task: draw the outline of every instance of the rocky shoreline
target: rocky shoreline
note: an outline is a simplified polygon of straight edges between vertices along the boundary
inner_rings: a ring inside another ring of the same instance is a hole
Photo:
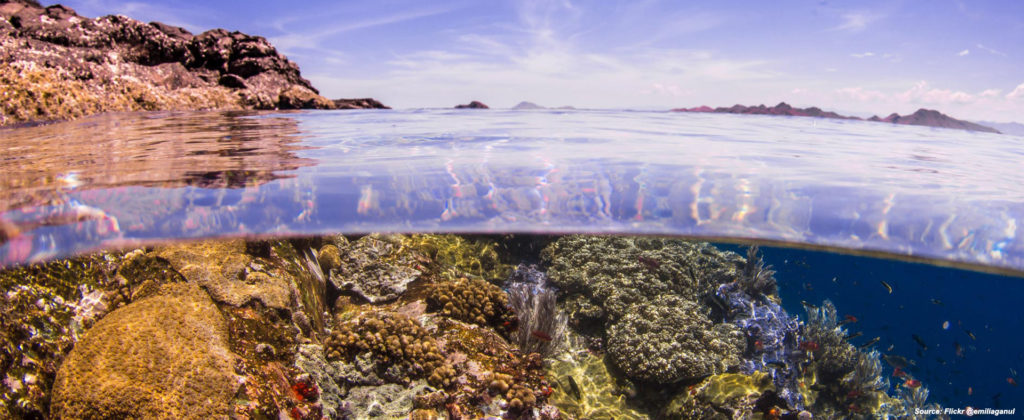
[[[145,23],[120,15],[89,18],[80,16],[72,9],[62,5],[42,6],[34,0],[2,0],[0,4],[0,86],[5,95],[0,112],[0,126],[24,122],[69,119],[105,112],[167,110],[296,109],[351,109],[388,107],[373,99],[326,99],[302,76],[298,66],[281,54],[263,37],[215,29],[195,35],[184,29],[157,22]]]

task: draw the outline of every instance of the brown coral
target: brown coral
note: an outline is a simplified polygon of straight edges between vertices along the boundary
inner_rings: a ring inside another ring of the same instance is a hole
[[[502,327],[511,326],[515,321],[515,317],[509,308],[507,294],[499,288],[483,280],[462,278],[454,281],[448,281],[436,284],[427,299],[428,310],[438,312],[447,317],[483,326],[490,326]]]

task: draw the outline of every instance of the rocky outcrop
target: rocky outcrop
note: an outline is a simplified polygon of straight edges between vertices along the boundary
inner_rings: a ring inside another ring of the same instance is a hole
[[[518,110],[526,110],[541,109],[545,109],[545,107],[536,104],[531,102],[523,101],[516,105],[511,109]]]
[[[861,118],[841,115],[815,107],[803,108],[795,108],[781,101],[777,106],[767,107],[763,105],[753,106],[735,105],[731,107],[723,107],[713,108],[706,106],[672,109],[673,112],[692,112],[717,113],[795,116],[806,116],[824,118],[861,120]],[[982,125],[956,119],[934,110],[928,110],[922,108],[912,114],[904,116],[894,113],[883,119],[876,116],[869,117],[867,121],[949,128],[996,133],[1000,133],[998,130]]]
[[[59,4],[43,8],[33,0],[0,0],[0,84],[7,95],[0,111],[0,125],[32,120],[65,119],[107,111],[228,109],[286,109],[307,108],[332,109],[337,107],[334,102],[325,98],[300,74],[299,67],[280,53],[263,37],[217,29],[194,35],[185,29],[156,22],[146,24],[124,16],[81,17],[72,9]]]
[[[473,101],[468,104],[461,104],[454,107],[457,109],[489,109],[488,106],[478,101]]]
[[[969,122],[956,119],[935,110],[930,110],[921,108],[912,114],[902,116],[894,112],[884,119],[873,115],[868,121],[887,122],[897,124],[916,125],[934,127],[948,128],[995,133],[999,134],[1001,132],[993,128]]]
[[[333,100],[334,106],[337,109],[391,109],[391,108],[372,98],[360,98],[356,99],[337,99]]]

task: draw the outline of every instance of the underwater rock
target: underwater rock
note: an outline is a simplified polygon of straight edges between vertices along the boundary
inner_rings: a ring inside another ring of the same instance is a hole
[[[504,262],[498,251],[498,245],[494,240],[478,239],[471,240],[458,235],[442,234],[425,234],[423,235],[412,235],[408,238],[411,247],[423,255],[429,260],[427,266],[437,272],[439,277],[446,279],[453,279],[461,277],[476,277],[498,284],[507,278],[512,269],[510,265]]]
[[[240,239],[228,241],[208,241],[197,243],[170,245],[156,250],[156,255],[167,260],[175,270],[188,280],[203,287],[215,301],[238,307],[257,300],[266,307],[276,309],[291,309],[293,299],[292,290],[288,282],[278,276],[272,276],[250,255],[246,254],[246,243]]]
[[[13,267],[0,271],[0,372],[6,373],[0,380],[0,418],[36,418],[49,411],[50,392],[60,364],[78,337],[98,319],[113,310],[153,294],[161,284],[185,281],[164,262],[155,260],[139,249],[125,253],[118,252],[94,254],[24,266]]]
[[[607,353],[610,360],[629,377],[649,382],[670,383],[724,372],[726,367],[739,364],[745,344],[743,333],[734,325],[726,323],[713,324],[696,303],[674,296],[664,296],[655,299],[651,302],[632,306],[620,320],[611,325],[608,331]]]
[[[339,386],[336,380],[340,375],[337,368],[326,360],[323,347],[317,344],[306,344],[299,346],[296,356],[295,365],[300,369],[310,375],[320,389],[320,401],[322,406],[323,414],[330,419],[343,418],[348,411],[347,405],[344,399],[347,395],[347,389]]]
[[[571,324],[584,334],[599,335],[603,328],[624,316],[633,304],[647,302],[657,296],[672,295],[695,301],[711,296],[719,285],[743,278],[744,258],[734,253],[721,251],[708,244],[653,237],[617,237],[572,235],[559,238],[542,251],[542,258],[549,264],[548,275],[553,285],[558,288]]]
[[[755,372],[749,375],[730,373],[714,375],[695,385],[689,386],[672,399],[664,411],[662,418],[669,419],[753,419],[758,414],[767,419],[766,413],[757,410],[770,411],[774,408],[775,418],[780,418],[781,409],[773,406],[757,407],[758,403],[767,392],[774,391],[771,376],[764,372]]]
[[[53,390],[52,415],[57,418],[202,418],[227,417],[231,411],[233,399],[240,382],[233,369],[235,357],[228,348],[227,324],[211,299],[196,284],[169,284],[162,286],[159,294],[132,303],[107,315],[87,332],[68,356],[58,373]]]
[[[352,417],[357,419],[372,418],[387,418],[391,419],[406,418],[413,409],[413,402],[417,394],[426,392],[430,389],[424,381],[416,381],[406,386],[395,384],[388,384],[377,386],[366,386],[356,387],[351,390],[346,400],[350,405]]]
[[[415,268],[417,264],[416,255],[411,248],[406,246],[407,237],[403,235],[387,235],[371,234],[357,240],[340,249],[340,267],[336,270],[331,270],[328,274],[330,280],[338,289],[355,292],[372,303],[387,302],[398,298],[406,289],[408,284],[416,279],[421,273]],[[326,251],[322,247],[321,254]]]

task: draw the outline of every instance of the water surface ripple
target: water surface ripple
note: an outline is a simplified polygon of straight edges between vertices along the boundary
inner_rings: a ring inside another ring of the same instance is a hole
[[[0,241],[0,264],[7,265],[106,247],[197,237],[381,231],[647,233],[723,239],[751,239],[927,259],[997,271],[1024,272],[1024,241],[1016,226],[1024,213],[1024,184],[1021,179],[1024,138],[944,129],[816,118],[628,111],[590,111],[412,110],[408,111],[348,111],[118,114],[42,126],[0,130]]]

